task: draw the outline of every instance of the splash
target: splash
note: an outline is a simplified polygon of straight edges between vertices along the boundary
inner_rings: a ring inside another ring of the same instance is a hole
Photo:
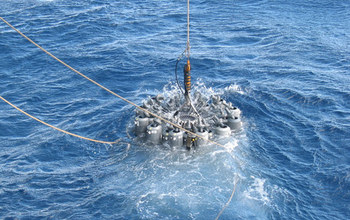
[[[269,194],[267,193],[265,185],[266,179],[262,179],[252,176],[251,177],[253,180],[253,182],[249,187],[244,193],[245,197],[249,199],[259,201],[263,203],[264,204],[269,204],[270,200],[269,198]]]
[[[192,88],[193,92],[200,92],[204,97],[208,99],[213,96],[221,96],[227,94],[237,93],[242,95],[246,94],[245,92],[240,85],[234,84],[229,85],[223,88],[217,88],[209,87],[204,83],[202,79],[198,78],[194,84],[193,83]],[[162,90],[162,95],[163,93],[165,97],[171,97],[177,94],[182,94],[181,91],[177,85],[172,82],[170,82],[164,86]]]

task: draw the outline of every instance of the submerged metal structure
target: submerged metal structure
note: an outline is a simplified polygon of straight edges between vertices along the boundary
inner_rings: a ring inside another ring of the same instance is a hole
[[[189,103],[182,94],[177,94],[172,97],[166,98],[160,94],[145,101],[142,107],[155,114],[177,125],[202,137],[201,139],[192,134],[185,132],[178,128],[161,121],[153,116],[142,111],[136,111],[134,131],[139,140],[145,142],[156,145],[161,144],[166,144],[172,147],[185,147],[188,149],[207,144],[206,139],[219,139],[230,136],[234,132],[238,131],[242,127],[241,116],[241,111],[231,103],[224,100],[219,96],[213,96],[209,98],[204,97],[200,92],[196,92]]]
[[[240,110],[231,103],[224,100],[219,96],[214,96],[207,98],[199,92],[195,92],[191,97],[191,69],[190,60],[189,21],[189,0],[187,2],[187,42],[185,50],[176,62],[175,69],[175,74],[178,86],[182,93],[166,98],[160,94],[145,101],[141,107],[147,111],[136,110],[135,125],[134,129],[135,134],[141,141],[145,141],[154,144],[167,144],[172,147],[180,147],[184,146],[188,149],[207,144],[207,139],[218,139],[229,136],[234,132],[240,129],[242,125],[240,114]],[[177,66],[183,55],[186,55],[187,61],[184,67],[184,89],[182,89],[177,79]],[[172,125],[154,117],[154,115],[158,116],[172,123]]]

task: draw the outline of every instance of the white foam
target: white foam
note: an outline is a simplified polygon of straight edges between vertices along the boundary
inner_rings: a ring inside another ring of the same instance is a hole
[[[231,139],[230,141],[225,144],[224,145],[225,148],[231,152],[238,146],[238,140],[236,139]]]
[[[248,187],[248,189],[243,192],[243,195],[248,199],[259,201],[264,203],[262,204],[268,204],[270,201],[268,192],[266,190],[265,184],[266,180],[265,179],[261,179],[253,176],[250,177],[253,179],[253,183]]]
[[[242,86],[240,86],[236,84],[232,84],[223,88],[219,88],[207,87],[205,83],[199,78],[192,86],[192,93],[194,93],[198,90],[204,97],[209,99],[211,96],[216,95],[223,95],[227,93],[238,93],[243,95],[245,93],[241,87]],[[162,95],[163,93],[165,97],[171,97],[175,95],[173,94],[181,93],[180,89],[179,88],[176,83],[169,82],[168,84],[163,87],[163,90]],[[180,81],[180,86],[182,86],[181,82]]]
[[[245,93],[239,85],[235,84],[231,84],[231,85],[224,88],[225,91],[228,92],[234,92],[238,93],[242,95],[245,94]]]

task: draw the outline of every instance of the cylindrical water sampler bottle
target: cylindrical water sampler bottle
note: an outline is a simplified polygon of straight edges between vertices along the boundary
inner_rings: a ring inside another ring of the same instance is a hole
[[[170,131],[169,134],[169,145],[172,147],[182,147],[183,145],[184,140],[183,139],[184,134],[183,136],[183,134],[184,132],[177,128],[174,128],[176,129]]]
[[[147,128],[147,127],[149,124],[149,118],[145,116],[141,115],[140,115],[135,118],[135,134],[138,136],[140,136],[146,132]]]
[[[153,123],[147,126],[146,137],[147,142],[149,142],[155,144],[160,144],[162,139],[162,127],[160,123],[154,122]]]

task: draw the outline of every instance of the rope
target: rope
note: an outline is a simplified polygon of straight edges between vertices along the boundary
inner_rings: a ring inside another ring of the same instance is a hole
[[[238,181],[237,179],[234,184],[234,185],[231,195],[229,199],[223,207],[215,219],[216,220],[218,220],[224,211],[230,203],[235,193],[236,188]]]
[[[108,144],[114,144],[120,142],[118,141],[113,142],[97,140],[85,137],[69,132],[56,127],[45,122],[33,116],[19,108],[1,96],[0,95],[0,99],[1,99],[8,104],[17,110],[31,118],[47,126],[64,133],[72,136],[80,138],[86,140],[99,143]]]
[[[189,19],[190,11],[189,0],[187,0],[187,47],[186,45],[187,56],[188,60],[190,56],[190,42],[189,38],[190,32],[190,17]]]
[[[179,125],[176,124],[157,115],[153,113],[148,110],[141,107],[134,103],[119,95],[105,87],[93,80],[88,77],[72,67],[61,60],[52,54],[36,43],[17,29],[5,20],[4,18],[0,17],[1,20],[18,33],[23,37],[50,56],[54,59],[62,64],[74,72],[78,74],[94,84],[103,89],[122,100],[132,105],[138,109],[151,115],[161,120],[162,121],[182,130],[187,133],[203,139],[207,141],[212,144],[225,148],[224,145],[220,144],[205,137],[203,137],[195,133],[183,128]],[[188,1],[188,14],[189,12],[189,0]],[[188,35],[189,33],[189,22],[188,24]],[[189,21],[189,13],[188,15],[188,23]],[[189,47],[188,49],[188,55],[189,53]],[[189,43],[189,39],[188,40],[188,45]],[[189,34],[188,37],[189,38]]]

